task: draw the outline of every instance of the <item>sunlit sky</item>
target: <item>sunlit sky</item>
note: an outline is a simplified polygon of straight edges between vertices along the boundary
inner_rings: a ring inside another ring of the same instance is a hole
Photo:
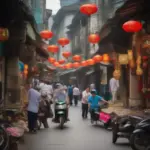
[[[46,3],[47,7],[46,5],[47,9],[52,9],[53,10],[53,14],[56,14],[60,7],[60,3],[59,0],[46,0]]]

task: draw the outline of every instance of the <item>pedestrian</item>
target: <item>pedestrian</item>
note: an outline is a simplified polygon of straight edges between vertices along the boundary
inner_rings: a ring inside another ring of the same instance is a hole
[[[27,85],[28,95],[28,109],[27,107],[28,115],[28,127],[30,132],[36,133],[36,126],[38,113],[39,107],[40,97],[40,93],[34,89],[32,88],[30,84]]]
[[[119,81],[113,77],[110,79],[109,86],[112,97],[112,101],[114,104],[117,99],[117,92],[119,88]]]
[[[73,86],[70,84],[68,87],[68,93],[69,101],[70,105],[72,105],[73,95]]]
[[[56,85],[56,89],[54,91],[54,98],[53,99],[55,115],[52,121],[56,121],[57,120],[56,115],[57,117],[55,108],[56,106],[55,105],[57,101],[63,101],[67,104],[66,115],[68,121],[71,119],[68,118],[69,114],[69,100],[67,94],[66,90],[67,92],[66,88],[61,84],[59,83],[57,84]]]
[[[88,99],[90,95],[91,97],[90,88],[88,87],[85,89],[86,90],[82,92],[82,118],[87,118],[88,112]]]
[[[44,93],[44,91],[41,95],[41,100],[39,106],[39,110],[38,117],[40,122],[43,123],[44,127],[45,128],[49,128],[49,126],[47,120],[52,114],[50,114],[51,112],[51,107],[52,101],[50,104],[49,99],[47,93]]]
[[[74,103],[76,107],[78,104],[78,100],[80,95],[80,91],[78,87],[76,85],[73,89],[73,93]]]

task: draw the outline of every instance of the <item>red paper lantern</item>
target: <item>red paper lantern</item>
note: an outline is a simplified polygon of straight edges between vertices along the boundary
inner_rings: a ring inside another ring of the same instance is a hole
[[[103,62],[105,63],[109,63],[110,59],[110,58],[108,54],[103,54]]]
[[[144,69],[148,67],[148,63],[147,62],[143,62],[142,66],[143,66]]]
[[[58,67],[60,65],[59,62],[55,62],[52,64],[56,67]]]
[[[24,70],[24,74],[27,75],[28,74],[28,70]]]
[[[100,40],[100,36],[97,34],[91,34],[90,36],[89,34],[88,40],[90,43],[95,44],[99,42]]]
[[[93,57],[93,60],[97,63],[101,62],[103,58],[101,55],[97,55]]]
[[[141,23],[142,22],[136,21],[130,20],[132,21],[128,21],[124,23],[122,27],[124,31],[129,32],[139,32],[142,28],[143,27]]]
[[[62,59],[62,60],[57,61],[60,63],[58,64],[64,64],[65,62],[66,61]]]
[[[148,56],[142,56],[142,60],[144,61],[148,60]]]
[[[82,61],[81,64],[81,66],[86,67],[88,65],[87,61]]]
[[[70,40],[66,38],[60,38],[58,41],[59,45],[63,46],[64,48],[64,46],[69,44],[70,42]]]
[[[27,64],[25,64],[24,67],[25,70],[29,70],[27,69],[29,68]]]
[[[67,52],[64,52],[62,53],[63,57],[67,58],[71,56],[71,52],[65,51]]]
[[[45,39],[49,39],[52,38],[53,34],[51,31],[47,30],[44,30],[40,32],[40,34],[41,38]]]
[[[0,28],[0,41],[4,41],[8,40],[9,36],[9,32],[7,28]]]
[[[57,53],[59,49],[60,48],[56,45],[49,45],[47,49],[48,49],[49,52],[53,53]]]
[[[73,60],[77,62],[81,61],[81,56],[79,55],[74,55],[73,58]]]
[[[48,61],[51,63],[54,63],[56,61],[55,58],[51,57],[49,59],[48,57]]]
[[[94,65],[95,63],[96,62],[92,59],[88,59],[87,61],[88,65]]]
[[[98,8],[96,4],[85,4],[80,7],[80,12],[84,14],[89,16],[97,12],[98,10]]]
[[[79,62],[75,62],[74,64],[73,62],[73,67],[75,68],[79,68],[80,67],[80,63]]]
[[[71,63],[69,63],[65,65],[66,70],[67,69],[71,69],[73,66],[73,64]]]

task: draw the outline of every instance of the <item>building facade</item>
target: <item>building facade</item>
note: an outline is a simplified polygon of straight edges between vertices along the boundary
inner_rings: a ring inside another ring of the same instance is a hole
[[[67,34],[68,28],[67,28],[71,23],[73,18],[76,13],[78,8],[79,8],[78,5],[69,5],[71,6],[66,6],[61,8],[55,16],[54,19],[52,27],[52,30],[55,35],[55,37],[51,39],[51,44],[57,44],[57,40],[60,38],[64,37],[69,38]],[[72,52],[71,46],[72,42],[69,43],[69,44],[64,47],[60,47],[59,54],[58,52],[57,59],[65,59],[62,56],[62,52],[68,50],[66,51],[70,51]]]
[[[45,27],[44,22],[45,22],[44,18],[45,20],[46,10],[46,0],[30,0],[29,2],[33,13],[37,24],[38,28],[39,31],[43,30]]]
[[[72,5],[72,4],[80,2],[82,0],[60,0],[60,6],[62,7]]]

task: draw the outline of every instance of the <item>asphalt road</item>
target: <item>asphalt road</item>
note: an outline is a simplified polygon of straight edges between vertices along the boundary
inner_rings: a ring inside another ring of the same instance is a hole
[[[92,126],[89,119],[87,120],[83,120],[81,116],[81,110],[79,106],[77,107],[72,106],[70,109],[69,117],[71,121],[66,124],[64,129],[62,130],[59,129],[57,124],[51,123],[50,121],[50,129],[41,129],[38,133],[34,135],[30,134],[25,135],[25,144],[20,145],[20,146],[19,150],[131,150],[128,143],[128,140],[124,139],[119,139],[117,143],[117,145],[113,145],[111,141],[111,131],[106,130],[104,129],[102,124],[100,124],[96,126]]]

